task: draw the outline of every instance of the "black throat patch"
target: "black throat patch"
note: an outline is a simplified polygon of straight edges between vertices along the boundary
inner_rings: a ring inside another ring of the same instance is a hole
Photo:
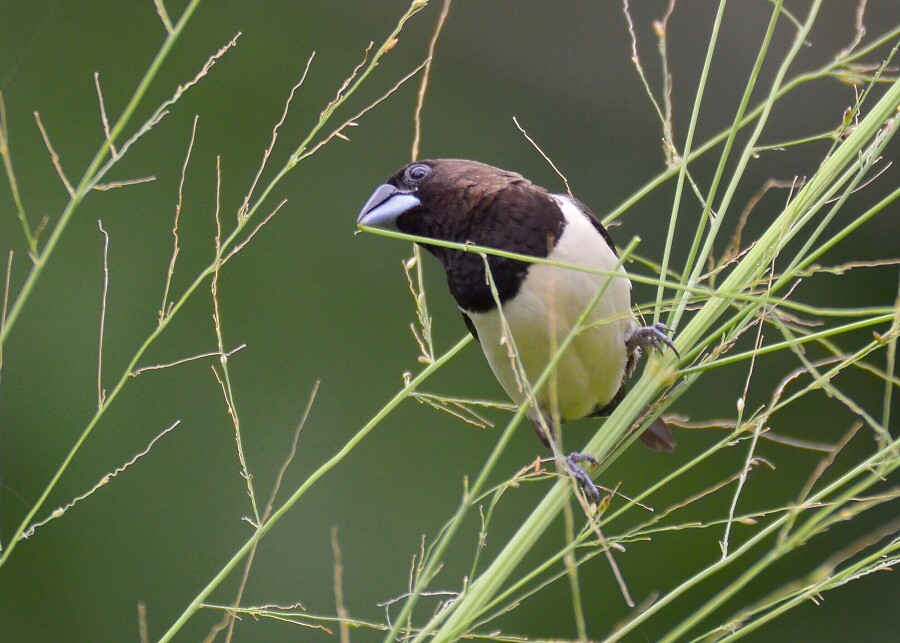
[[[468,213],[466,235],[458,240],[496,249],[546,259],[560,237],[566,225],[565,219],[555,199],[542,189],[526,183],[510,185],[482,199]],[[459,307],[466,311],[481,313],[494,309],[496,304],[487,276],[484,259],[478,254],[434,247],[427,248],[441,260],[447,276],[449,289]],[[516,296],[532,264],[528,262],[491,255],[487,255],[487,262],[501,304]]]

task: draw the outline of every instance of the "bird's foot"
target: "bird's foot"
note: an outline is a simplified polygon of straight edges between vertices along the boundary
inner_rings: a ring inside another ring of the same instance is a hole
[[[639,328],[630,335],[626,341],[626,349],[629,354],[633,353],[636,349],[651,348],[662,351],[664,345],[669,347],[679,358],[681,357],[668,333],[672,333],[672,330],[662,323],[657,323]]]
[[[577,463],[582,462],[586,462],[593,466],[599,466],[599,461],[594,456],[579,452],[572,452],[566,459],[568,466],[573,477],[578,483],[589,498],[595,505],[599,505],[600,499],[600,495],[599,490],[585,470]]]

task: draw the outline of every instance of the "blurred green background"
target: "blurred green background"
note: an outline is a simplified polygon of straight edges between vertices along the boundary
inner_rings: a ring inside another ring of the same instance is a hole
[[[240,41],[113,172],[110,180],[154,175],[156,182],[91,195],[82,203],[4,349],[0,403],[0,537],[6,542],[96,408],[96,359],[102,287],[102,221],[111,238],[103,384],[111,386],[156,322],[171,248],[178,180],[195,113],[200,121],[185,187],[174,295],[179,295],[213,255],[216,156],[221,154],[223,217],[230,228],[288,94],[313,50],[316,58],[284,126],[264,182],[302,139],[371,39],[380,44],[409,4],[404,1],[204,2],[151,87],[137,118],[141,121],[239,30]],[[323,382],[282,490],[282,499],[348,439],[400,388],[404,371],[417,372],[417,348],[407,328],[415,313],[400,266],[411,250],[407,244],[354,233],[356,213],[373,188],[409,159],[417,78],[363,118],[348,141],[334,140],[280,183],[270,201],[288,204],[222,272],[219,288],[226,348],[248,344],[229,361],[247,457],[260,499],[267,497],[316,378]],[[241,518],[250,512],[226,406],[207,359],[131,380],[38,514],[42,517],[127,460],[176,419],[182,424],[133,467],[19,546],[0,574],[0,641],[135,640],[138,602],[146,603],[151,637],[158,637],[253,531]],[[518,171],[557,192],[561,182],[515,128],[514,115],[566,174],[576,195],[602,216],[664,168],[659,124],[630,61],[630,45],[620,3],[456,1],[438,47],[424,117],[423,157],[469,157]],[[477,474],[499,431],[476,429],[409,400],[304,497],[260,546],[243,604],[301,603],[314,614],[334,613],[330,528],[337,525],[343,555],[345,601],[352,617],[383,620],[379,603],[401,594],[422,534],[432,538],[460,500],[463,476]],[[92,74],[99,71],[109,113],[119,114],[165,35],[151,2],[4,1],[0,18],[0,87],[6,103],[13,161],[32,225],[47,215],[53,225],[67,200],[30,113],[38,110],[70,179],[78,180],[103,138]],[[889,640],[900,628],[897,579],[884,572],[827,594],[822,605],[804,604],[755,636],[757,640]],[[704,140],[730,123],[769,18],[769,2],[733,2],[728,9],[696,140]],[[719,529],[679,532],[632,546],[617,559],[637,601],[674,585],[719,556]],[[681,2],[670,22],[669,45],[677,141],[684,137],[716,2]],[[826,79],[799,90],[777,105],[765,143],[833,129],[854,100],[853,87]],[[795,496],[820,456],[763,442],[759,452],[777,467],[752,476],[741,500],[742,511],[780,505]],[[436,1],[413,18],[369,81],[338,116],[345,119],[422,61],[440,6]],[[891,305],[898,287],[894,268],[813,279],[796,292],[805,301],[831,305]],[[192,299],[141,363],[165,362],[215,349],[208,283]],[[606,473],[604,482],[637,492],[717,439],[714,432],[682,432],[672,457],[631,449]],[[574,637],[568,586],[563,580],[491,626],[536,637]],[[885,519],[864,514],[854,525],[821,537],[746,589],[733,609],[814,568],[832,552]],[[772,428],[789,435],[835,443],[854,419],[842,405],[822,395],[776,417]],[[629,614],[601,557],[580,572],[590,635],[600,638]],[[639,234],[642,255],[660,258],[673,188],[665,185],[638,204],[612,233],[621,245]],[[722,370],[677,403],[676,411],[698,419],[732,416],[747,373],[745,364]],[[735,215],[767,179],[810,175],[828,148],[827,142],[755,159],[736,198]],[[793,71],[820,66],[852,39],[854,2],[828,2]],[[426,385],[426,391],[504,399],[475,345]],[[897,254],[897,212],[881,214],[826,261]],[[484,553],[488,561],[546,491],[546,481],[508,493],[498,512]],[[744,447],[725,451],[663,493],[653,505],[664,507],[740,470]],[[466,332],[429,257],[426,270],[439,352]],[[15,251],[11,292],[17,293],[30,265],[6,184],[0,190],[0,252]],[[651,25],[668,4],[659,0],[634,8],[642,59],[655,89],[661,74]],[[476,544],[477,520],[471,519],[432,589],[458,590]],[[328,640],[322,633],[251,619],[237,625],[237,640]],[[762,404],[796,359],[787,355],[760,360],[747,406]],[[544,451],[525,428],[509,447],[497,472],[505,477]],[[650,641],[715,589],[704,584],[641,630]],[[840,384],[870,410],[879,412],[883,386],[871,377],[850,373]],[[779,27],[753,103],[762,97],[794,34],[787,22]],[[873,0],[866,11],[870,36],[897,25],[895,1]],[[786,199],[785,191],[773,191],[753,210],[748,238],[765,227]],[[732,497],[730,489],[684,511],[683,520],[724,514]],[[893,168],[851,202],[856,212],[897,186]],[[182,632],[182,640],[200,640],[220,613],[202,610]],[[581,421],[566,434],[569,447],[583,444],[594,424]],[[563,540],[561,524],[529,561],[555,550]],[[232,601],[238,573],[212,596],[212,603]],[[697,177],[707,186],[716,163],[713,156],[697,164]],[[689,197],[682,216],[691,231],[699,209]],[[683,262],[691,232],[676,240],[676,257]],[[858,456],[871,447],[866,435],[849,447]],[[360,631],[353,640],[380,640],[381,635]],[[639,302],[653,296],[649,288],[636,289]],[[788,2],[802,16],[808,2]]]

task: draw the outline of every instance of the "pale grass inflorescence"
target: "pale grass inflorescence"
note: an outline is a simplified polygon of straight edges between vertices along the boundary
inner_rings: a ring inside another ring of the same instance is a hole
[[[584,325],[602,290],[555,349],[555,356],[539,378],[530,382],[519,364],[513,336],[508,337],[509,356],[528,399],[520,406],[423,390],[424,383],[473,341],[468,334],[444,352],[435,344],[419,246],[402,266],[416,307],[411,332],[419,351],[419,372],[404,374],[404,387],[331,458],[319,466],[278,506],[277,495],[319,386],[314,387],[270,497],[261,503],[244,449],[228,358],[245,347],[224,345],[218,288],[219,272],[285,204],[270,202],[273,189],[297,164],[343,133],[410,78],[421,72],[411,158],[418,158],[422,129],[421,116],[439,36],[452,4],[445,0],[425,60],[380,97],[323,135],[332,118],[397,42],[405,23],[428,3],[416,0],[377,49],[372,44],[283,167],[256,193],[292,101],[313,62],[313,54],[288,97],[258,171],[228,229],[220,209],[221,174],[217,165],[214,257],[179,295],[172,292],[172,276],[177,267],[182,190],[196,135],[196,118],[184,159],[172,231],[173,245],[157,326],[134,353],[125,370],[110,381],[102,368],[108,270],[105,264],[98,357],[96,413],[3,547],[0,567],[22,541],[127,470],[179,424],[168,426],[140,453],[68,503],[37,518],[67,467],[127,383],[147,371],[167,369],[195,359],[210,359],[233,427],[237,456],[249,499],[253,534],[205,585],[160,639],[169,641],[199,609],[218,610],[223,614],[207,640],[224,631],[229,641],[239,615],[273,619],[348,636],[351,627],[383,632],[385,639],[452,641],[464,636],[501,641],[522,639],[499,632],[494,622],[528,598],[567,578],[579,640],[589,640],[577,569],[600,554],[604,556],[627,604],[635,606],[615,557],[629,543],[688,529],[720,530],[720,556],[682,583],[639,605],[625,623],[610,623],[604,640],[621,640],[707,579],[717,579],[704,604],[670,624],[664,640],[698,638],[735,639],[763,626],[787,610],[900,561],[900,523],[888,520],[858,542],[824,554],[819,568],[726,615],[711,627],[709,618],[756,577],[830,527],[895,500],[900,491],[884,481],[900,465],[900,449],[890,431],[897,339],[900,334],[900,300],[863,308],[822,307],[795,298],[797,283],[825,274],[897,266],[898,259],[883,258],[826,266],[816,262],[900,198],[898,189],[846,222],[845,202],[879,176],[887,163],[880,157],[899,127],[900,83],[895,74],[900,26],[864,43],[865,2],[860,2],[854,40],[824,67],[789,78],[788,74],[822,7],[814,0],[806,16],[796,17],[772,0],[770,21],[731,127],[704,142],[694,140],[712,62],[723,44],[717,39],[727,3],[720,0],[684,143],[674,135],[667,29],[676,1],[654,25],[664,77],[659,99],[642,66],[635,26],[627,0],[623,4],[636,69],[661,123],[665,170],[604,217],[606,224],[620,217],[654,189],[674,178],[676,187],[660,262],[640,256],[637,237],[621,247],[620,257],[635,282],[655,288],[655,301],[637,305],[637,312],[676,329],[678,354],[654,354],[616,411],[600,425],[584,450],[601,459],[600,475],[635,440],[634,424],[653,420],[641,415],[648,405],[675,425],[696,429],[705,423],[676,417],[670,407],[695,384],[726,365],[746,364],[746,381],[734,417],[707,422],[714,443],[648,488],[627,497],[613,487],[598,507],[591,506],[568,477],[555,475],[553,458],[536,462],[497,482],[496,465],[542,386],[554,387],[554,364]],[[345,603],[338,533],[333,531],[335,615],[311,614],[298,605],[245,606],[241,599],[259,543],[287,512],[399,405],[410,398],[480,428],[494,427],[491,413],[509,415],[482,470],[463,482],[458,508],[412,558],[408,586],[384,604],[383,622],[354,619]],[[32,266],[18,291],[10,292],[11,253],[8,258],[0,330],[0,368],[4,347],[68,224],[86,194],[151,179],[103,183],[104,177],[239,40],[236,35],[125,140],[123,135],[152,80],[200,3],[193,0],[174,23],[161,0],[154,1],[167,37],[119,119],[109,120],[99,77],[95,76],[104,142],[80,180],[70,181],[37,112],[34,117],[70,201],[41,243],[44,222],[33,229],[20,198],[9,145],[5,111],[0,116],[0,151]],[[787,93],[830,76],[858,86],[858,99],[833,131],[772,145],[762,144],[773,108]],[[822,459],[791,503],[742,514],[740,500],[750,472],[769,463],[756,451],[762,439],[822,452]],[[208,278],[213,302],[216,350],[161,364],[141,365],[144,355]],[[813,176],[766,183],[748,207],[736,215],[734,199],[750,161],[767,150],[816,141],[834,142]],[[817,395],[829,395],[859,417],[837,444],[813,443],[770,431],[771,416]],[[490,562],[481,558],[497,505],[512,488],[539,480],[556,481]],[[725,479],[683,490],[683,499],[647,514],[657,494],[727,449],[744,449],[743,467]],[[747,401],[757,358],[777,352],[794,354],[796,363],[762,405],[749,407]],[[436,581],[450,548],[473,549],[456,536],[473,513],[479,517],[478,539],[466,577]],[[787,189],[787,203],[765,231],[750,241],[743,229],[754,203],[773,187]],[[881,413],[869,412],[842,388],[836,377],[851,368],[863,371],[884,392]],[[767,88],[757,86],[775,28],[787,22],[795,32],[794,42]],[[563,512],[567,545],[540,562],[523,569],[523,560]],[[698,523],[681,520],[679,511],[714,493],[729,496],[729,510]],[[399,233],[364,230],[398,239],[557,265],[552,262],[478,246],[420,239]],[[693,197],[702,210],[685,257],[674,255],[675,239],[686,227],[682,210]],[[873,439],[865,456],[836,470],[834,463],[846,445],[866,433]],[[234,600],[224,606],[206,600],[243,563],[243,574]],[[692,174],[692,161],[719,152],[719,160],[709,186]],[[553,162],[515,120],[515,125],[569,186]],[[720,258],[713,251],[730,227],[733,238]],[[823,348],[827,358],[808,358],[807,346]],[[859,330],[872,330],[872,340],[859,343]],[[738,543],[733,534],[737,524],[747,528]],[[861,63],[873,55],[883,62],[872,67]],[[105,252],[112,241],[100,223]],[[729,575],[726,569],[738,560],[742,571]],[[841,339],[853,337],[853,349],[840,346]],[[738,351],[736,346],[750,338],[753,347]],[[754,107],[751,97],[766,96]]]

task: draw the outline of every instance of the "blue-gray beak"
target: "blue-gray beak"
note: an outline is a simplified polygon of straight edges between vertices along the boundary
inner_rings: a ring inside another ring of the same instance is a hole
[[[401,214],[421,204],[417,197],[411,194],[402,192],[392,185],[384,184],[377,188],[363,207],[358,217],[357,224],[372,227],[392,229],[397,229],[396,220]]]

